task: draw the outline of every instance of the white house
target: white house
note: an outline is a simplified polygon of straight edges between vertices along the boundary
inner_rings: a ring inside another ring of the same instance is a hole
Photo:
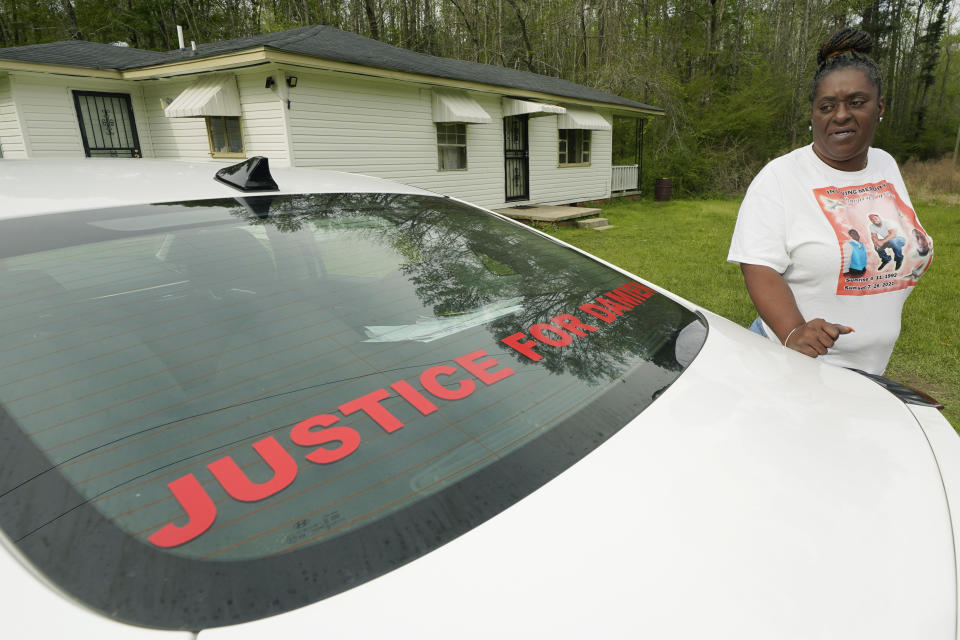
[[[0,49],[0,152],[4,158],[111,156],[220,161],[262,155],[277,164],[331,168],[393,179],[496,208],[524,204],[562,204],[609,197],[612,190],[635,190],[640,182],[640,166],[612,167],[612,122],[614,115],[642,120],[663,113],[661,109],[559,79],[511,69],[419,54],[325,26],[312,26],[159,53],[77,40]]]

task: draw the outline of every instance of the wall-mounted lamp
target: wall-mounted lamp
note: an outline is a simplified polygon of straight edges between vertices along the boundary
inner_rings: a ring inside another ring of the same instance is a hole
[[[295,76],[290,76],[286,78],[286,83],[288,87],[292,88],[296,87],[298,82],[298,78]]]
[[[269,89],[274,86],[275,82],[274,78],[272,76],[268,76],[266,79],[265,84],[265,89]]]

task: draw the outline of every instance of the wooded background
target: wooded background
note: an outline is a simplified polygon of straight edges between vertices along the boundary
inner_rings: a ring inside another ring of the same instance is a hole
[[[952,151],[960,122],[960,38],[957,0],[225,0],[0,0],[0,48],[75,38],[105,43],[124,42],[136,48],[166,50],[177,48],[176,24],[184,25],[187,41],[210,42],[313,24],[325,24],[419,52],[522,69],[567,79],[666,109],[666,116],[648,121],[644,141],[644,182],[660,176],[673,178],[676,194],[699,195],[741,192],[765,161],[809,141],[809,87],[820,42],[839,26],[859,26],[875,36],[874,56],[884,72],[887,111],[875,143],[904,161],[909,157],[928,159]],[[633,121],[616,121],[614,164],[634,163]]]

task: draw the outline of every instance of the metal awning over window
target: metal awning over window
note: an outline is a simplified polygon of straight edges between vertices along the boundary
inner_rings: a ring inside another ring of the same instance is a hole
[[[503,116],[507,116],[528,115],[532,117],[550,115],[560,115],[565,114],[567,110],[563,107],[535,102],[505,98],[502,100]]]
[[[432,91],[433,119],[434,123],[490,123],[493,119],[479,104],[465,93],[457,92],[437,91]]]
[[[565,114],[558,116],[558,129],[565,129],[612,130],[612,125],[598,113],[590,109],[582,108],[567,107]]]
[[[231,75],[226,76],[221,75],[202,77],[182,92],[164,110],[164,115],[169,118],[178,117],[232,116],[241,116],[241,106],[235,77]]]

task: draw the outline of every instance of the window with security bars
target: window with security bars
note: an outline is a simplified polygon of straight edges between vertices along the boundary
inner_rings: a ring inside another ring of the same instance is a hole
[[[140,158],[141,153],[131,101],[129,94],[85,91],[72,91],[85,156],[90,157],[111,157]]]
[[[222,157],[244,157],[244,148],[240,121],[240,117],[222,116],[208,116],[206,119],[211,155]]]
[[[581,165],[590,163],[591,131],[578,129],[559,129],[559,152],[558,161],[560,165]]]
[[[460,123],[437,123],[438,167],[439,171],[467,170],[467,145],[466,124]]]

